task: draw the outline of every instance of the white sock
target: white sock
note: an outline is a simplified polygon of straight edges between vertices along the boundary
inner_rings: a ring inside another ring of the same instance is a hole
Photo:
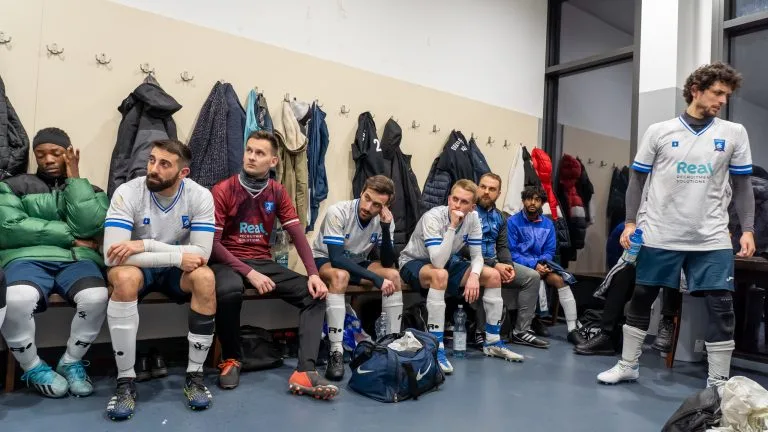
[[[39,292],[35,287],[28,285],[15,285],[8,287],[6,297],[6,315],[1,331],[10,350],[24,371],[28,371],[41,363],[35,344],[35,324],[33,313],[40,298]]]
[[[647,332],[625,324],[623,327],[623,337],[622,360],[626,363],[632,365],[636,365],[642,352],[642,345],[645,339]]]
[[[95,287],[82,290],[74,296],[74,300],[77,306],[75,314],[72,320],[70,335],[67,345],[67,349],[61,360],[65,363],[73,363],[81,360],[94,340],[98,336],[106,316],[108,297],[108,292],[106,287]]]
[[[209,350],[213,342],[213,334],[204,335],[188,332],[189,354],[187,373],[196,372],[202,373],[205,361]]]
[[[137,301],[127,302],[120,302],[109,300],[107,309],[108,325],[117,367],[118,371],[117,378],[136,378],[134,367],[136,357],[135,353],[136,349],[136,337],[139,324],[139,316],[138,312]]]
[[[485,310],[486,318],[485,330],[486,338],[486,344],[489,345],[496,343],[500,340],[500,336],[501,322],[503,310],[503,301],[500,288],[486,288],[483,297],[483,305]]]
[[[345,300],[345,294],[328,293],[326,300],[326,316],[329,334],[330,348],[330,352],[343,352],[342,344],[344,328],[344,322],[346,313]]]
[[[2,326],[6,313],[6,308],[5,306],[1,308],[0,309],[0,329]]]
[[[730,375],[730,369],[732,353],[735,348],[735,343],[733,339],[728,341],[716,342],[713,343],[705,342],[708,362],[708,376],[710,380],[719,381],[724,381],[728,379]]]
[[[427,323],[428,331],[438,339],[440,349],[444,349],[443,339],[445,319],[445,291],[431,288],[428,290],[427,303],[427,310],[428,316]]]
[[[401,322],[403,310],[403,297],[401,291],[397,291],[389,296],[382,296],[382,311],[387,313],[389,320],[389,333],[399,333],[401,329]]]
[[[562,305],[566,320],[567,326],[569,332],[576,329],[577,317],[577,309],[575,299],[570,286],[566,286],[558,289],[558,296],[560,304]]]

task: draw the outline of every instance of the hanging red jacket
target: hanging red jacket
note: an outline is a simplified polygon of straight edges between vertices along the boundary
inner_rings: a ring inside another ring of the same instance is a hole
[[[557,207],[558,209],[558,203],[556,195],[554,191],[552,174],[553,168],[551,160],[546,152],[538,148],[534,148],[531,154],[533,166],[541,182],[543,187],[547,194],[548,204],[550,207],[553,221],[558,219]]]

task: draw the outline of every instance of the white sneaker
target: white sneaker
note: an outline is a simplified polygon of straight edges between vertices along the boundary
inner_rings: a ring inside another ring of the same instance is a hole
[[[639,362],[632,365],[621,360],[615,365],[615,366],[608,370],[601,373],[597,376],[598,381],[604,384],[617,384],[621,382],[635,382],[639,377]]]
[[[505,345],[500,341],[491,344],[487,344],[483,346],[483,353],[487,356],[500,358],[508,361],[517,362],[521,362],[525,359],[523,356],[514,352]]]
[[[452,365],[448,360],[445,353],[445,349],[438,349],[437,353],[437,357],[439,365],[441,369],[445,374],[449,374],[453,373],[454,369]]]

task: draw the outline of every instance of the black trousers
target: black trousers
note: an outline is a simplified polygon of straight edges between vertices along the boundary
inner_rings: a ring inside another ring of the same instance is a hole
[[[273,280],[275,284],[274,292],[279,298],[300,309],[299,332],[298,371],[314,371],[321,340],[321,335],[326,309],[325,300],[313,299],[308,290],[307,278],[270,260],[244,260],[251,268]],[[240,328],[240,315],[245,287],[252,288],[247,280],[226,264],[214,264],[210,266],[215,273],[217,300],[216,331],[222,346],[222,358],[227,358],[241,359]]]

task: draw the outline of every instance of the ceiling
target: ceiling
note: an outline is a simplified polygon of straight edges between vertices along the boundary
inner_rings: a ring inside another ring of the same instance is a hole
[[[627,34],[634,34],[634,22],[635,0],[568,0],[568,3],[581,10],[592,15]]]

